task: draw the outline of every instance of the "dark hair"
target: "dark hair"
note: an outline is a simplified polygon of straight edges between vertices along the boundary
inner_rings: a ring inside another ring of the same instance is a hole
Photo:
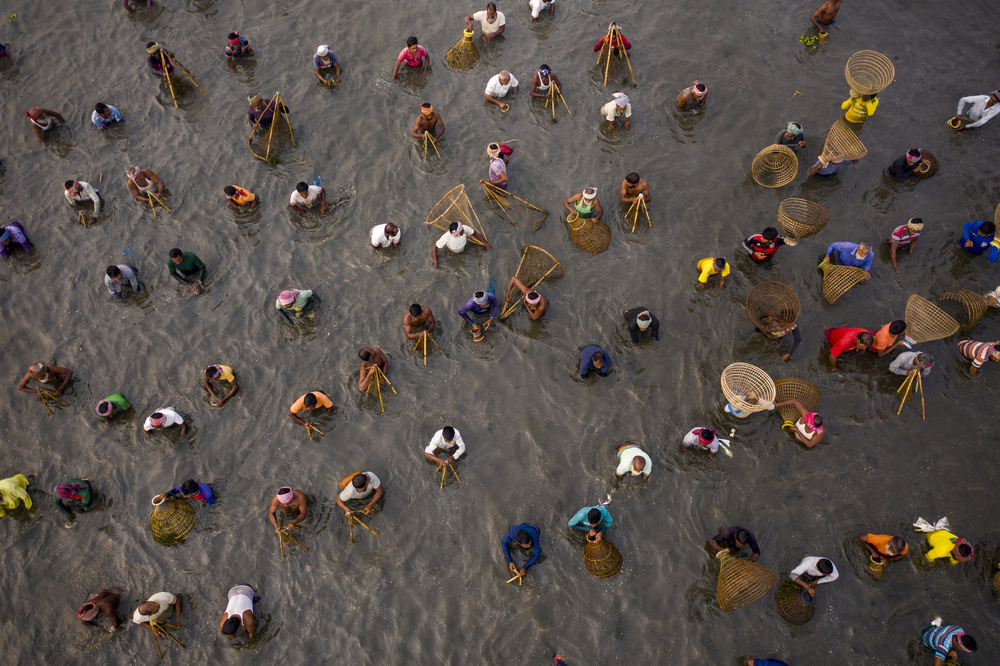
[[[532,544],[533,542],[529,534],[524,530],[519,530],[516,536],[516,541],[520,544]]]
[[[108,108],[104,103],[99,102],[95,104],[95,111],[99,113],[102,113],[109,109]]]
[[[422,109],[423,108],[428,108],[426,109],[432,108],[432,105],[430,103],[426,102],[425,102],[421,104]]]
[[[73,186],[74,180],[70,180],[64,181],[64,189],[68,189]]]
[[[762,235],[766,240],[773,240],[778,237],[778,232],[774,227],[768,227],[763,230]]]
[[[905,540],[897,536],[890,539],[889,544],[897,554],[901,554],[907,544],[906,544]]]
[[[307,183],[303,182],[299,182],[296,186],[296,191],[300,192],[304,192],[308,191],[309,187]]]
[[[205,374],[207,378],[212,379],[214,378],[215,374],[215,370],[216,366],[208,366],[206,369]]]
[[[539,298],[540,294],[536,291],[532,290],[531,291],[530,290],[526,296],[527,297],[533,299]]]
[[[449,231],[454,231],[458,229],[460,225],[458,221],[454,221],[449,224]]]
[[[163,414],[160,412],[155,412],[149,417],[152,419],[159,419],[163,418]]]
[[[903,320],[895,320],[889,324],[889,333],[895,335],[902,333],[906,328],[906,322]]]
[[[407,39],[406,43],[408,47],[413,46],[418,44],[418,40],[416,36],[411,36]]]
[[[232,635],[236,633],[241,624],[241,618],[235,615],[231,615],[225,622],[222,627],[222,633],[225,635]]]
[[[410,315],[416,317],[422,315],[422,306],[414,302],[409,308]]]
[[[386,223],[385,230],[386,231],[388,232],[390,228],[395,229],[397,233],[399,231],[399,227],[395,224],[390,222],[391,223]]]
[[[317,403],[317,399],[315,395],[311,392],[305,395],[303,399],[303,404],[307,407],[314,407]]]
[[[919,224],[923,224],[923,222],[921,218],[918,218],[914,217],[916,218],[910,218],[912,219],[908,221]]]
[[[594,361],[599,361],[603,362],[606,360],[605,355],[601,352],[596,352],[592,357],[593,362]]]
[[[823,424],[823,418],[820,414],[816,413],[814,413],[813,420],[814,425],[816,426],[820,426],[820,428]]]
[[[228,185],[224,187],[224,193],[229,196],[232,196],[236,194],[236,189],[234,186]]]
[[[181,486],[181,493],[184,495],[192,495],[198,492],[199,488],[198,482],[192,479],[187,479]]]
[[[115,265],[107,267],[106,272],[107,275],[112,278],[115,278],[121,275],[120,269]]]
[[[542,70],[547,70],[551,71],[551,67],[548,64],[542,63],[539,69]]]
[[[927,367],[933,366],[934,362],[933,357],[929,353],[923,352],[919,352],[915,358],[915,360]]]
[[[236,32],[232,32],[228,34],[227,39],[230,40],[238,39],[240,35]]]
[[[984,221],[980,226],[978,231],[982,234],[991,234],[995,232],[995,224],[990,221]]]
[[[599,524],[602,518],[602,515],[599,509],[595,507],[590,509],[587,514],[587,520],[591,525],[595,525]]]
[[[639,182],[640,178],[639,174],[635,172],[632,172],[626,175],[625,180],[630,183],[635,184]]]
[[[817,562],[816,567],[819,571],[825,575],[830,575],[833,571],[833,564],[827,559],[823,558]]]
[[[707,90],[707,85],[706,87],[704,83],[699,83],[694,86],[695,90],[701,93]]]
[[[367,475],[363,473],[357,473],[352,479],[352,484],[354,488],[359,490],[365,487],[368,481]]]
[[[959,638],[960,643],[964,648],[970,652],[975,652],[977,649],[977,644],[975,640],[972,636],[967,634],[962,634]]]
[[[363,349],[363,350],[359,351],[359,356],[363,361],[367,361],[370,359],[371,355],[369,351]]]
[[[963,557],[969,557],[972,553],[972,547],[968,544],[959,544],[958,549],[959,555]]]
[[[714,267],[720,270],[724,269],[726,262],[724,258],[718,256],[713,263]]]
[[[169,250],[168,255],[170,258],[174,258],[181,257],[184,253],[178,248],[173,248]]]
[[[874,342],[874,338],[871,333],[867,332],[859,333],[855,340],[861,341],[859,342],[866,347],[870,347]]]
[[[145,47],[148,51],[148,49],[156,44],[157,43],[153,41],[149,41],[145,46]]]
[[[748,534],[745,529],[739,529],[736,533],[735,537],[737,541],[741,544],[747,544],[749,540]]]
[[[442,431],[443,437],[447,440],[452,440],[455,436],[455,429],[451,426],[445,426]]]
[[[497,10],[495,3],[491,2],[487,4],[487,9],[493,9],[495,12]]]

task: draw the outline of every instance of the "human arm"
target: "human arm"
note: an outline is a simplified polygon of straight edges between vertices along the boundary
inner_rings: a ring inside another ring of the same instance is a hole
[[[403,61],[403,57],[398,57],[393,69],[391,76],[392,80],[396,80],[397,78],[398,72]]]
[[[774,403],[774,407],[776,408],[790,405],[794,406],[803,418],[809,413],[801,402],[794,398],[784,401],[778,401]]]
[[[591,361],[594,353],[589,353],[585,351],[580,354],[581,355],[579,371],[581,377],[585,378],[592,367]]]
[[[222,406],[239,391],[239,385],[235,378],[230,382],[230,390],[222,399],[217,402],[214,406],[220,407]],[[212,393],[212,397],[215,397],[214,393]]]
[[[793,344],[791,348],[787,353],[782,356],[783,360],[789,361],[801,342],[801,335],[799,329],[796,324],[792,330]]]
[[[73,375],[72,371],[64,367],[52,364],[46,364],[46,369],[48,373],[59,374],[63,376],[63,379],[61,383],[54,393],[55,397],[61,395],[71,379]]]
[[[594,197],[593,204],[594,213],[592,217],[597,220],[602,219],[603,215],[603,210],[600,203],[599,199],[595,198]]]
[[[490,33],[483,32],[482,37],[484,42],[487,42],[494,38],[501,36],[504,32],[506,27],[505,23],[499,26],[497,31]],[[516,87],[515,90],[516,93]]]
[[[897,261],[897,250],[899,245],[898,242],[890,240],[890,262],[893,267],[898,274],[899,271]],[[912,252],[912,246],[909,251]]]
[[[298,500],[295,505],[298,510],[298,514],[285,528],[286,530],[292,528],[302,522],[307,516],[307,503],[304,495],[297,493],[302,496]]]
[[[688,102],[689,98],[688,93],[688,89],[684,89],[678,96],[676,100],[676,108],[679,110],[683,110],[686,106]]]
[[[578,193],[568,198],[562,202],[563,207],[570,213],[576,212],[572,205],[577,202],[582,198],[582,194]]]
[[[420,124],[422,117],[417,117],[414,121],[413,127],[411,131],[411,135],[413,138],[422,139],[427,131],[419,130]]]
[[[153,172],[147,169],[143,169],[141,172],[142,176],[155,184],[157,189],[156,196],[162,196],[164,187],[162,180]]]
[[[441,138],[445,132],[446,128],[442,118],[436,111],[435,114],[435,119],[436,123],[435,126],[440,126],[440,131],[431,137],[435,142]]]
[[[324,76],[322,75],[321,68],[317,66],[314,66],[314,73],[317,79],[322,83],[328,87],[330,85]]]
[[[368,389],[371,380],[376,371],[377,365],[373,364],[366,367],[362,363],[362,367],[359,373],[358,387],[359,391],[364,392]]]
[[[298,401],[289,411],[288,414],[291,419],[297,423],[302,425],[306,425],[306,422],[300,418],[297,414],[296,406],[298,405]]]
[[[468,313],[472,308],[474,303],[474,299],[470,299],[459,309],[459,316],[471,325],[475,325],[475,322],[469,317]]]
[[[537,89],[540,84],[541,76],[538,72],[532,78],[529,87],[529,96],[536,98],[544,98],[548,97],[548,91],[542,92]]]
[[[525,531],[528,533],[532,540],[532,547],[533,553],[529,560],[524,565],[521,571],[523,572],[538,562],[541,556],[542,552],[540,541],[540,532],[532,526],[526,526]]]
[[[80,181],[81,188],[88,198],[90,198],[94,205],[94,216],[97,217],[100,215],[101,203],[100,197],[94,188],[88,183]]]
[[[108,276],[106,274],[104,280],[105,285],[109,292],[112,297],[119,300],[122,298],[117,282],[116,282]]]
[[[975,128],[983,125],[990,120],[1000,112],[1000,104],[995,104],[995,105],[985,110],[979,120],[974,123],[967,125],[963,125],[961,129],[966,129]]]
[[[492,249],[491,246],[485,238],[477,231],[473,231],[471,237],[477,240],[483,244],[484,248],[488,251]]]
[[[457,447],[454,453],[450,454],[448,462],[453,462],[462,456],[466,451],[466,446],[460,432],[455,429],[455,436],[453,442]]]
[[[582,531],[590,531],[590,526],[586,519],[587,514],[592,507],[584,507],[577,512],[568,522],[568,527]]]
[[[64,504],[59,498],[53,497],[53,500],[56,507],[63,516],[68,519],[72,517],[72,513]]]
[[[824,26],[819,22],[819,18],[823,15],[823,10],[826,5],[825,1],[814,13],[810,18],[811,23],[814,25],[821,34],[826,34],[827,32]]]
[[[373,494],[372,498],[364,508],[364,513],[370,513],[374,505],[384,494],[384,487],[381,483],[375,490]]]
[[[497,186],[501,186],[509,182],[506,170],[504,170],[499,172],[496,176],[496,180],[491,180],[491,184]]]
[[[437,249],[438,251],[437,243],[432,245],[432,263],[435,268],[439,268],[438,263]]]
[[[473,31],[473,21],[476,20],[472,14],[465,16],[464,20],[466,24],[468,31]]]

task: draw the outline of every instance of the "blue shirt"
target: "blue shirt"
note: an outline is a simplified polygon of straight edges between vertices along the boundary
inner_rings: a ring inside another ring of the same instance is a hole
[[[101,130],[107,129],[111,124],[122,122],[122,118],[118,110],[114,106],[106,105],[110,113],[107,119],[103,118],[96,110],[92,112],[91,120]]]
[[[235,57],[243,55],[246,51],[248,46],[248,39],[240,36],[238,44],[227,44],[225,51],[225,55],[231,57]]]
[[[948,651],[953,647],[957,638],[964,634],[964,630],[960,627],[952,625],[937,627],[931,626],[924,629],[921,636],[922,643],[927,647],[935,651],[935,656],[942,659],[946,659]]]
[[[784,662],[779,660],[767,659],[753,659],[753,666],[789,666]]]
[[[854,254],[859,246],[857,244],[849,242],[838,242],[830,245],[825,254],[832,254],[835,250],[838,254],[837,261],[840,265],[858,267],[870,271],[873,261],[873,253],[870,249],[864,259],[858,259]]]
[[[829,176],[833,174],[842,166],[843,162],[835,162],[831,161],[825,166],[821,166],[813,175],[825,176]],[[821,162],[817,160],[810,168],[821,165]]]
[[[334,52],[328,51],[329,60],[325,61],[318,55],[314,54],[313,58],[314,68],[325,69],[331,68],[336,64],[338,64],[338,60]]]
[[[597,529],[603,533],[609,529],[613,522],[613,520],[608,510],[602,506],[589,506],[581,509],[572,517],[568,524],[571,528],[583,531],[589,531],[591,529]],[[592,527],[587,519],[587,515],[591,509],[598,509],[601,514],[601,519],[596,527]]]
[[[486,292],[489,307],[481,306],[476,303],[474,298],[470,298],[459,310],[459,315],[472,326],[476,324],[468,315],[468,311],[474,314],[484,314],[489,310],[491,318],[495,318],[499,310],[500,305],[496,296],[491,292]]]
[[[605,358],[604,366],[597,371],[603,376],[608,374],[612,364],[610,356],[607,352],[600,347],[595,345],[587,345],[581,352],[580,368],[579,369],[581,377],[585,378],[591,369],[597,369],[593,363],[593,356],[597,353],[602,353]]]
[[[214,494],[210,486],[204,483],[198,482],[198,492],[190,497],[207,503],[206,504],[210,505],[214,504]],[[182,495],[180,486],[168,492],[167,495]]]
[[[984,221],[975,221],[963,224],[963,239],[960,244],[964,250],[970,253],[978,255],[987,251],[991,242],[993,241],[995,234],[983,235],[977,232]],[[965,246],[965,242],[971,240],[973,244],[971,248]]]
[[[510,546],[513,542],[517,546],[517,533],[522,530],[529,534],[532,541],[532,556],[522,568],[528,569],[538,561],[541,555],[540,536],[540,532],[539,528],[528,523],[523,523],[513,527],[506,533],[502,539],[501,545],[506,559],[508,563],[512,563],[512,558],[510,552]]]

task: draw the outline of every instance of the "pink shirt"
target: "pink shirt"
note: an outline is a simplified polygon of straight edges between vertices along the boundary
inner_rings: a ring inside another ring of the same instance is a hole
[[[416,67],[421,66],[424,58],[428,57],[428,54],[424,47],[417,45],[417,50],[416,54],[410,54],[409,47],[402,49],[396,61],[403,62],[412,67]]]

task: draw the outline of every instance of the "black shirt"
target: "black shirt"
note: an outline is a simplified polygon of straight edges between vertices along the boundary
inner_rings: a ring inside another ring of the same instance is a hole
[[[909,163],[905,154],[892,163],[887,170],[890,176],[901,179],[913,175],[915,169],[920,163],[919,161],[913,164]]]
[[[737,550],[736,539],[736,535],[738,531],[742,530],[746,531],[748,543],[743,545],[750,545],[751,551],[755,554],[760,555],[760,551],[754,535],[748,530],[739,526],[732,526],[724,529],[711,539],[721,546],[727,546],[734,551]]]
[[[633,342],[639,342],[639,334],[641,330],[639,327],[637,320],[638,315],[644,311],[648,311],[648,308],[642,307],[638,307],[629,310],[624,313],[628,326],[629,331]],[[657,318],[650,313],[651,322],[647,330],[654,340],[658,340],[658,331],[659,323]]]

